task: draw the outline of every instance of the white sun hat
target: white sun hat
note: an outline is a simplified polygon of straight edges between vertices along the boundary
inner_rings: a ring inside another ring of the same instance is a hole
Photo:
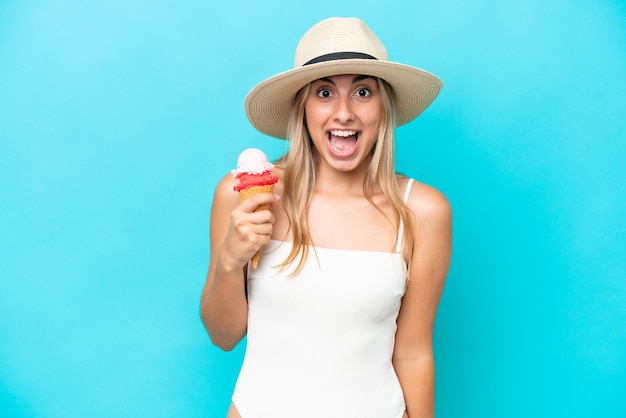
[[[319,22],[306,32],[296,48],[294,68],[276,75],[260,83],[251,90],[245,100],[245,111],[250,122],[259,131],[270,136],[285,139],[287,134],[287,126],[291,109],[296,93],[307,84],[320,78],[344,74],[367,75],[381,78],[391,85],[395,97],[396,125],[400,126],[413,120],[429,106],[438,94],[443,85],[440,79],[434,75],[421,69],[407,65],[389,61],[386,48],[370,28],[358,18],[342,18],[334,17]]]

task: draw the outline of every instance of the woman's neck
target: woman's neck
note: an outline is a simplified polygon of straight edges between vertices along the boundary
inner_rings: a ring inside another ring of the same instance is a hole
[[[327,193],[338,194],[363,195],[363,188],[369,165],[366,163],[361,164],[357,169],[348,171],[341,171],[329,166],[323,162],[320,162],[317,172],[315,190],[322,190]]]

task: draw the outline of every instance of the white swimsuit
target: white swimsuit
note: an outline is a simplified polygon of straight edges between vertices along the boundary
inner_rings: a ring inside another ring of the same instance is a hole
[[[304,268],[297,276],[289,277],[275,266],[284,260],[291,250],[292,243],[273,240],[263,248],[257,270],[249,270],[248,293],[249,302],[247,347],[243,365],[233,394],[233,402],[243,418],[401,418],[405,407],[402,390],[392,364],[397,315],[405,291],[407,267],[401,253],[402,224],[395,253],[317,248],[310,248]],[[410,178],[405,195],[406,202],[413,181]]]

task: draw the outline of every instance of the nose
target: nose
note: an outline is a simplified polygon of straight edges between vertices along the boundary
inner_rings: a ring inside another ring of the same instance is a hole
[[[334,110],[334,119],[338,122],[344,124],[353,120],[355,116],[352,106],[353,105],[351,101],[349,96],[344,95],[340,95],[336,101],[336,106]]]

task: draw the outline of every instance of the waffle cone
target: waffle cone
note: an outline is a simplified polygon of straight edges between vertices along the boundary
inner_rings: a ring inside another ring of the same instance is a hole
[[[270,184],[272,185],[256,186],[240,190],[239,192],[240,196],[240,202],[241,202],[255,195],[263,193],[272,193],[274,188],[274,184]],[[258,265],[259,259],[259,250],[253,256],[251,260],[251,265],[252,269],[256,269]],[[269,203],[260,205],[255,209],[255,212],[262,210],[267,210],[271,207]]]
[[[274,188],[274,184],[270,184],[272,185],[256,186],[250,187],[239,191],[240,197],[240,202],[241,202],[255,195],[263,193],[272,193]],[[256,210],[261,210],[260,208]]]

